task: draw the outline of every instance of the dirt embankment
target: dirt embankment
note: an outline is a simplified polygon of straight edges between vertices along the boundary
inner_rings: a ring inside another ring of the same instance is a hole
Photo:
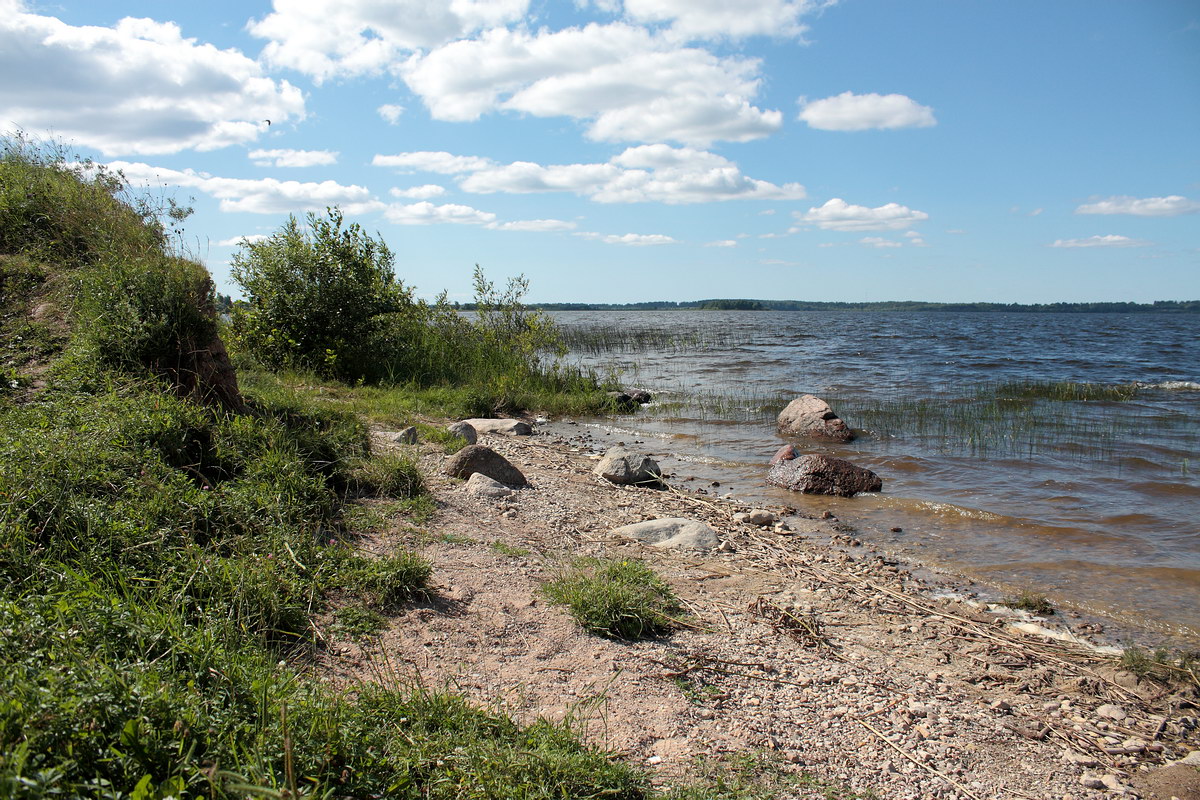
[[[1015,630],[1008,621],[964,601],[937,597],[930,585],[881,553],[854,540],[837,520],[786,518],[792,530],[782,534],[733,521],[742,506],[689,493],[614,486],[590,473],[594,462],[586,444],[554,436],[511,437],[488,435],[480,438],[523,470],[533,486],[501,501],[479,499],[437,471],[443,457],[435,447],[417,445],[440,509],[421,533],[402,526],[364,542],[368,549],[415,547],[434,563],[435,596],[393,617],[380,639],[368,644],[334,640],[322,666],[337,681],[412,679],[432,687],[451,687],[519,718],[570,718],[590,740],[672,779],[687,773],[697,759],[750,749],[773,751],[796,771],[886,798],[1086,798],[1128,793],[1157,798],[1200,797],[1200,770],[1166,764],[1200,748],[1198,695],[1139,680],[1091,650]],[[691,612],[685,626],[663,640],[629,644],[583,634],[561,608],[546,605],[537,587],[576,555],[634,556],[645,560],[669,582]],[[726,545],[700,558],[613,539],[607,532],[621,525],[665,516],[698,518],[716,529]],[[797,796],[823,797],[819,789],[804,789]]]

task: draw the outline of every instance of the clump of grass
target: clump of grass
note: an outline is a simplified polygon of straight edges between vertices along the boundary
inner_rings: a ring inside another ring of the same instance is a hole
[[[352,472],[350,478],[354,490],[361,495],[402,499],[408,499],[420,496],[426,493],[424,479],[416,462],[411,456],[403,453],[388,452],[375,455],[362,461]]]
[[[1150,679],[1169,685],[1184,683],[1200,689],[1200,651],[1173,651],[1169,648],[1161,646],[1149,651],[1133,645],[1123,650],[1119,663],[1123,669],[1143,679]]]
[[[348,558],[342,569],[343,583],[350,589],[369,598],[373,605],[386,610],[393,609],[416,596],[424,594],[432,571],[430,563],[421,557],[406,550],[387,557],[375,559],[352,556]]]
[[[1121,402],[1134,399],[1139,394],[1139,387],[1136,383],[1118,384],[1105,384],[1065,381],[1011,381],[985,385],[978,389],[977,396],[981,398],[1008,400],[1045,400],[1061,402]]]
[[[495,552],[501,555],[514,558],[524,558],[530,556],[533,552],[525,548],[515,547],[497,539],[490,544],[490,548]]]
[[[420,435],[424,440],[438,444],[446,454],[456,453],[468,444],[466,440],[444,428],[418,423],[416,426]]]
[[[1003,600],[1003,604],[1011,608],[1024,610],[1037,615],[1048,616],[1055,614],[1055,610],[1051,602],[1045,595],[1028,590],[1022,590],[1019,595],[1009,597]]]
[[[333,628],[339,634],[356,639],[362,639],[376,635],[385,628],[387,623],[383,616],[373,609],[362,605],[348,605],[336,609],[334,613],[335,621]]]
[[[725,347],[740,342],[735,331],[714,327],[687,329],[676,327],[632,327],[625,325],[597,324],[590,323],[559,327],[559,333],[562,343],[570,353],[598,356],[609,354],[633,354],[649,352],[679,352],[693,353]]]
[[[566,606],[572,617],[588,632],[611,638],[631,640],[662,635],[672,628],[681,609],[678,599],[668,585],[646,563],[633,559],[603,559],[583,558],[575,561],[571,567],[543,586],[541,592],[553,603]]]

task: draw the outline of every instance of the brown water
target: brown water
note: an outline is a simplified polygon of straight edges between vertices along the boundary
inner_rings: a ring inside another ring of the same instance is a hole
[[[1049,595],[1055,601],[1118,619],[1126,627],[1200,642],[1200,317],[1184,314],[1091,314],[671,311],[667,312],[563,312],[553,315],[569,333],[588,328],[610,341],[598,352],[574,352],[575,360],[619,372],[624,382],[654,391],[657,402],[630,417],[585,421],[646,445],[679,480],[694,475],[698,485],[720,481],[719,492],[817,512],[828,509],[856,523],[860,536],[1010,591],[1026,588]],[[774,430],[774,417],[787,399],[808,391],[827,399],[861,435],[851,444],[805,444],[872,469],[884,479],[884,492],[847,499],[803,496],[764,485],[765,463],[782,441]],[[1134,398],[1122,401],[1015,399],[995,384],[1010,381],[1141,384]],[[612,330],[658,331],[623,346]]]

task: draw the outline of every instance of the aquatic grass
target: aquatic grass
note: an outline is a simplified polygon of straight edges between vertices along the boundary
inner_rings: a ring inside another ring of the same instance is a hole
[[[1115,384],[1106,384],[1065,381],[1008,381],[998,383],[981,385],[976,391],[976,397],[980,399],[1015,400],[1046,400],[1060,402],[1123,402],[1131,400],[1138,396],[1140,388],[1137,383]]]
[[[1041,616],[1049,616],[1055,614],[1055,608],[1045,595],[1027,589],[1021,591],[1018,595],[1005,598],[1002,603],[1010,608],[1022,610]]]
[[[595,356],[610,354],[633,354],[651,352],[678,353],[695,353],[729,347],[739,343],[731,330],[717,328],[641,327],[605,324],[559,326],[559,336],[568,353]]]

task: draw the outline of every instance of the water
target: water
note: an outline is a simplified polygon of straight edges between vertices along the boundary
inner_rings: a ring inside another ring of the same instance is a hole
[[[646,443],[678,481],[695,475],[699,487],[716,480],[738,497],[816,512],[828,509],[857,525],[861,537],[1009,591],[1027,588],[1154,635],[1200,641],[1200,343],[1197,316],[1185,314],[1091,314],[669,311],[665,312],[557,312],[553,315],[566,332],[663,329],[650,349],[611,342],[607,352],[573,352],[573,360],[619,372],[625,384],[655,392],[657,402],[633,416],[590,421]],[[885,492],[848,499],[803,496],[764,485],[765,463],[781,443],[773,419],[786,400],[807,391],[825,398],[862,435],[850,444],[806,443],[805,448],[848,459],[880,474]],[[995,401],[995,384],[1009,380],[1145,385],[1131,401]]]

